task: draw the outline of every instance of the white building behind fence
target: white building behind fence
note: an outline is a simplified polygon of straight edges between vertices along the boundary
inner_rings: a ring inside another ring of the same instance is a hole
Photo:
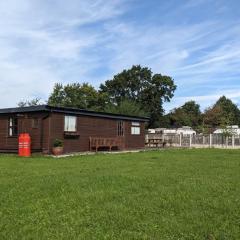
[[[213,132],[213,134],[224,134],[228,133],[229,135],[233,135],[237,136],[240,135],[240,129],[238,125],[234,125],[232,126],[228,126],[224,129],[218,129]]]
[[[150,131],[146,134],[146,147],[163,147],[167,146],[172,147],[184,147],[207,148],[211,147],[220,148],[240,148],[240,129],[236,126],[229,126],[228,130],[226,135],[226,129],[219,129],[214,132],[214,134],[196,134],[196,132],[190,128],[186,127],[175,129],[169,129],[161,128]],[[231,133],[233,134],[228,134]]]
[[[196,130],[195,132],[191,127],[187,126],[184,126],[180,128],[160,128],[152,129],[148,129],[148,133],[153,134],[172,134],[176,135],[179,134],[188,135],[192,135],[196,134]]]

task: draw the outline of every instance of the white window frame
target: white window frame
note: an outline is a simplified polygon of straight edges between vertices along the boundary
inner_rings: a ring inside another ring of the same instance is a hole
[[[132,122],[131,127],[131,135],[140,135],[141,133],[140,123],[138,122]]]
[[[67,132],[76,132],[77,130],[77,116],[65,115],[64,122],[64,131]],[[71,121],[75,121],[73,122],[71,124]]]
[[[8,136],[10,137],[14,137],[18,135],[18,119],[15,117],[9,117],[8,122]]]

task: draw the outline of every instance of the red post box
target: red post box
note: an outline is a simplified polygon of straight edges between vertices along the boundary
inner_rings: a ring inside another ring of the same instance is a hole
[[[19,135],[19,156],[26,157],[30,157],[31,155],[31,139],[29,134],[27,133],[23,133]]]

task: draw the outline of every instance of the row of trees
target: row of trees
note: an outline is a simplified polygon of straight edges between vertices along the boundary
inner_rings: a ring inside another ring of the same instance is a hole
[[[171,77],[158,74],[153,74],[149,68],[136,65],[129,69],[123,71],[104,83],[100,85],[98,89],[87,83],[74,83],[63,85],[59,83],[55,84],[52,92],[47,102],[50,105],[54,106],[73,107],[98,111],[102,111],[139,116],[146,116],[150,117],[149,127],[173,127],[190,126],[199,131],[211,131],[217,127],[229,125],[240,125],[240,111],[236,105],[229,99],[223,96],[212,106],[201,113],[200,107],[196,102],[192,101],[186,102],[183,106],[174,109],[168,114],[164,115],[163,102],[169,102],[174,95],[176,87],[174,81]],[[42,100],[38,99],[34,99],[30,101],[23,101],[18,104],[19,106],[40,105]]]
[[[230,99],[227,99],[224,95],[218,99],[214,105],[206,109],[205,111],[201,112],[199,103],[198,105],[195,101],[190,101],[186,102],[183,106],[174,109],[167,115],[163,116],[162,121],[162,126],[167,127],[172,127],[191,126],[196,130],[200,132],[204,132],[208,133],[213,131],[215,128],[220,127],[224,128],[228,125],[240,125],[240,111],[237,105],[233,103]]]
[[[116,75],[111,79],[100,85],[98,89],[87,83],[79,84],[81,83],[74,83],[63,85],[59,83],[55,84],[54,88],[47,102],[49,105],[56,106],[74,107],[99,111],[104,111],[108,112],[141,116],[149,116],[150,118],[149,126],[154,127],[159,126],[159,119],[164,115],[163,102],[169,102],[174,95],[174,92],[176,88],[174,81],[171,77],[158,74],[153,74],[150,68],[137,65],[127,70],[124,70],[120,73]],[[29,105],[28,102],[21,102],[20,106]]]

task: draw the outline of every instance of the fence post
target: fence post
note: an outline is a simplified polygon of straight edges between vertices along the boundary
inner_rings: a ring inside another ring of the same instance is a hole
[[[211,133],[209,137],[211,138],[209,140],[210,148],[212,148],[212,135]]]
[[[180,148],[182,145],[182,134],[180,132],[180,136],[179,140]]]
[[[190,134],[189,137],[190,137],[189,141],[190,149],[192,146],[192,134]]]
[[[232,135],[232,146],[234,149],[235,145],[235,137],[236,136]]]
[[[205,145],[205,136],[203,136],[203,145]]]

